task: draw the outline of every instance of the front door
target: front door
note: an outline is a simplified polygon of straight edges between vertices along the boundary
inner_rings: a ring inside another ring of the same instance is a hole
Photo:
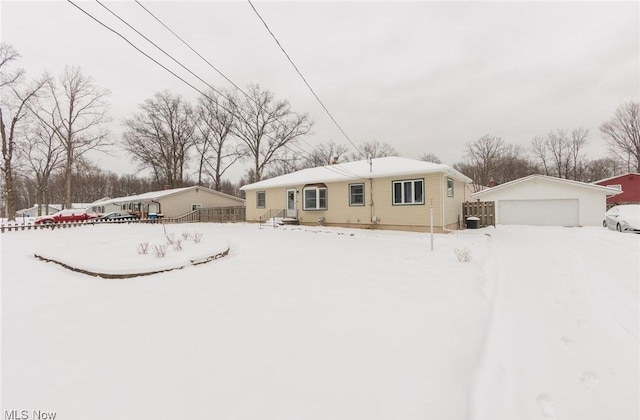
[[[297,218],[296,199],[296,190],[294,189],[290,189],[288,190],[287,191],[287,204],[286,208],[287,212],[287,217],[290,218]]]

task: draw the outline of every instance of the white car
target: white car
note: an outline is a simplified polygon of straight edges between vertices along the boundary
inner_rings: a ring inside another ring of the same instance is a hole
[[[629,204],[627,205],[618,205],[610,209],[605,213],[605,217],[603,222],[603,226],[613,230],[616,230],[620,232],[636,232],[640,233],[640,204]]]

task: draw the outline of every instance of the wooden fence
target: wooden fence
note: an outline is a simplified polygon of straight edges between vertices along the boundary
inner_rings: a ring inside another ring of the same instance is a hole
[[[495,202],[491,201],[487,201],[483,202],[465,202],[462,204],[463,222],[464,226],[467,217],[478,217],[480,220],[480,227],[491,226],[495,226]]]
[[[203,208],[195,210],[178,217],[172,218],[144,219],[106,220],[103,221],[93,220],[74,222],[68,222],[52,224],[43,224],[37,225],[33,224],[25,225],[0,225],[0,233],[15,231],[50,229],[63,229],[80,226],[103,224],[142,223],[181,223],[204,222],[222,223],[229,222],[244,222],[245,218],[246,210],[244,206],[237,207]]]
[[[244,222],[246,219],[246,208],[243,206],[238,206],[234,207],[205,208],[198,209],[200,222]]]

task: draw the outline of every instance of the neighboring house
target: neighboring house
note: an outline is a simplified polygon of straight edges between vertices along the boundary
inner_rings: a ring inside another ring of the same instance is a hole
[[[640,174],[636,173],[629,173],[617,176],[597,181],[594,184],[611,187],[620,189],[621,193],[607,198],[607,204],[611,206],[617,204],[640,204]]]
[[[465,186],[471,179],[446,165],[398,157],[385,157],[306,169],[244,186],[240,189],[246,192],[246,221],[257,222],[278,214],[308,225],[323,224],[332,226],[405,230],[428,231],[430,227],[430,209],[433,208],[433,224],[436,231],[445,228],[456,228],[461,223]]]
[[[16,210],[16,217],[38,217],[38,205],[36,205],[26,209]],[[44,205],[41,206],[41,215],[49,215],[57,212],[61,210],[62,206],[58,204],[48,204],[48,212]]]
[[[619,193],[618,189],[542,175],[531,175],[472,194],[472,198],[482,201],[494,201],[496,212],[496,224],[511,225],[589,226],[601,226],[606,208],[606,197]]]
[[[23,217],[38,217],[38,205],[34,206],[26,209],[16,210],[16,216]],[[61,204],[48,204],[48,214],[45,205],[41,205],[41,215],[50,215],[60,211],[64,208]],[[71,208],[74,209],[84,209],[90,205],[86,203],[72,203]]]
[[[108,199],[102,199],[92,205],[89,211],[96,211],[100,208],[122,210],[138,214],[142,217],[146,217],[150,214],[161,214],[167,218],[178,217],[190,212],[199,208],[230,207],[244,206],[243,199],[220,192],[201,186],[192,186],[183,188],[162,190],[124,197]]]
[[[104,198],[97,200],[92,203],[88,205],[89,212],[93,213],[104,214],[119,211],[121,210],[121,205],[111,202],[111,197],[104,197]]]

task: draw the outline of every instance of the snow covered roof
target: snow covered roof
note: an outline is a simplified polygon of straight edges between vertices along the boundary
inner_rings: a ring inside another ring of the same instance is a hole
[[[319,167],[305,169],[243,186],[240,190],[253,190],[265,188],[281,187],[320,182],[334,182],[396,176],[402,176],[422,174],[442,173],[467,183],[471,183],[471,179],[447,165],[439,164],[401,157],[384,157],[372,159],[371,163],[367,160],[348,162]]]
[[[471,194],[471,197],[475,198],[490,194],[496,191],[509,188],[517,185],[535,179],[545,180],[551,182],[583,188],[598,190],[607,194],[608,195],[615,195],[620,193],[619,189],[571,180],[544,175],[534,174],[521,178],[490,188]]]
[[[232,198],[244,203],[243,199],[233,196],[201,186],[190,186],[192,187],[187,187],[155,191],[130,196],[114,198],[106,200],[104,199],[100,199],[92,205],[99,205],[116,204],[128,202],[145,202],[156,201],[161,198],[197,188],[204,190],[208,192]]]
[[[615,176],[608,178],[603,179],[593,182],[594,184],[598,184],[604,182],[626,177],[631,175],[632,176],[640,176],[640,174],[638,173],[634,173],[630,172],[625,174]]]

